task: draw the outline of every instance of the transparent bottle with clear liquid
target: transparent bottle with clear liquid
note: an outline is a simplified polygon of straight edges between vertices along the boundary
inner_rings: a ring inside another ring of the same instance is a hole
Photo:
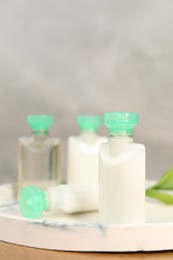
[[[46,188],[60,183],[61,163],[61,144],[59,138],[54,138],[49,136],[49,129],[53,122],[53,117],[46,115],[32,115],[28,117],[28,124],[31,126],[32,132],[31,136],[19,138],[19,151],[18,172],[18,176],[19,192],[22,187],[29,185],[36,185],[42,188]]]

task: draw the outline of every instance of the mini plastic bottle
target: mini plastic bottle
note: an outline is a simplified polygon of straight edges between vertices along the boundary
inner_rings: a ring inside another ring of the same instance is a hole
[[[60,183],[60,170],[61,164],[60,159],[60,141],[58,138],[54,138],[49,136],[49,128],[53,122],[53,117],[46,115],[33,115],[28,117],[28,123],[31,127],[32,131],[32,135],[28,137],[21,137],[19,140],[19,161],[18,165],[19,185],[19,191],[23,187],[27,185],[37,185],[40,187],[45,188]]]
[[[101,117],[97,116],[77,116],[77,122],[80,128],[81,132],[79,136],[75,136],[69,137],[68,142],[68,160],[67,179],[67,183],[72,184],[81,184],[94,183],[98,183],[98,177],[99,155],[99,145],[108,139],[105,137],[100,137],[97,133],[97,128],[101,125],[102,121],[101,122]]]
[[[43,190],[38,187],[34,186],[27,186],[21,190],[19,198],[20,210],[23,216],[27,218],[39,218],[45,212],[51,212],[53,216],[59,213],[57,212],[61,212],[69,214],[89,211],[93,211],[98,210],[98,185],[60,185],[56,186]]]
[[[109,129],[110,133],[110,137],[107,143],[102,144],[100,147],[99,188],[99,220],[101,224],[136,224],[143,223],[145,219],[144,209],[145,199],[145,149],[144,145],[135,143],[133,141],[132,135],[133,129],[138,123],[138,114],[134,113],[116,112],[118,113],[106,113],[104,118],[105,124]]]

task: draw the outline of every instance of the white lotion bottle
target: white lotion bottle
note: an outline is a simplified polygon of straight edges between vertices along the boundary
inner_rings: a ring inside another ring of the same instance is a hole
[[[35,186],[27,186],[22,189],[20,193],[19,200],[20,210],[23,216],[27,218],[37,219],[37,218],[41,217],[43,213],[51,211],[52,216],[56,209],[58,212],[62,212],[68,214],[78,213],[90,211],[94,211],[98,210],[98,185],[93,184],[91,185],[68,185],[64,184],[60,185],[54,186],[44,190],[39,187]]]
[[[107,137],[102,137],[97,134],[97,130],[99,126],[100,126],[102,122],[101,117],[97,116],[77,116],[77,124],[79,125],[81,132],[79,136],[75,136],[69,137],[68,142],[68,152],[67,175],[67,184],[90,184],[94,183],[98,184],[99,164],[99,148],[100,144],[107,141]]]
[[[99,170],[99,222],[102,224],[139,224],[144,223],[145,219],[144,207],[145,201],[145,145],[134,143],[132,136],[133,128],[139,123],[138,114],[134,113],[118,112],[113,113],[105,113],[104,122],[109,129],[110,133],[110,137],[107,143],[102,144],[100,147]]]

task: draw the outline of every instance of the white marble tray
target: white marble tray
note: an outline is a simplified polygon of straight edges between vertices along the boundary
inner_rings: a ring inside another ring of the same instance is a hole
[[[126,225],[102,226],[98,224],[98,212],[92,213],[72,215],[70,216],[59,214],[58,212],[54,212],[54,217],[53,217],[46,213],[40,220],[29,220],[22,217],[19,212],[19,208],[17,204],[15,196],[16,188],[17,187],[13,184],[0,185],[0,240],[21,245],[39,248],[70,251],[84,251],[107,252],[145,251],[169,250],[173,248],[173,206],[167,206],[150,202],[146,202],[146,223],[143,225]]]

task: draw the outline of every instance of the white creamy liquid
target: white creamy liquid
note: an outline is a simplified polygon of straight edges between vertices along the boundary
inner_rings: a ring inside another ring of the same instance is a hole
[[[98,184],[98,178],[99,156],[99,148],[100,144],[107,141],[107,137],[100,137],[94,133],[82,133],[80,136],[76,137],[70,137],[68,141],[68,162],[67,179],[67,183],[72,184],[89,184],[94,183]]]
[[[100,150],[100,164],[99,169],[100,173],[99,192],[99,219],[101,224],[135,224],[144,222],[145,186],[145,147],[141,144],[137,144],[133,143],[133,139],[129,137],[121,138],[110,138],[109,142],[101,145]]]
[[[90,211],[94,211],[98,210],[98,185],[93,184],[89,185],[61,185],[57,186],[47,189],[47,192],[49,205],[48,209],[51,210],[57,209],[65,213],[71,214],[74,213]]]

